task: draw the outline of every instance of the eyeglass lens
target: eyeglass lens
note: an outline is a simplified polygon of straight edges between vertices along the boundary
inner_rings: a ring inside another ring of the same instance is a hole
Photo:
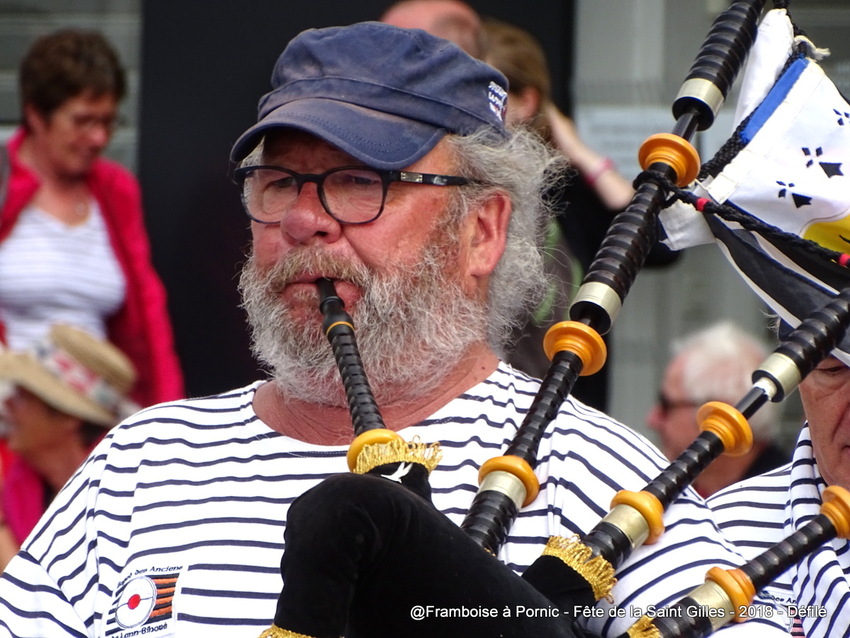
[[[317,183],[318,193],[323,205],[329,214],[341,222],[357,224],[372,221],[380,214],[386,193],[385,183],[379,172],[366,168],[339,168],[317,175],[296,174],[281,168],[264,167],[244,171],[243,200],[249,215],[257,221],[264,223],[275,223],[281,220],[284,213],[296,200],[305,182]]]

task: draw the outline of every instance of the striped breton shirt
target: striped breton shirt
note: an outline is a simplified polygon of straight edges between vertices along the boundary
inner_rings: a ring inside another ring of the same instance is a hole
[[[218,638],[254,638],[270,625],[282,584],[279,569],[287,509],[294,499],[329,475],[346,471],[346,446],[317,446],[277,434],[259,419],[251,406],[258,383],[217,396],[163,404],[144,410],[113,429],[60,494],[0,580],[0,636],[82,636],[124,638],[143,635]],[[569,397],[541,442],[537,471],[541,493],[519,516],[499,557],[519,573],[539,556],[549,536],[588,532],[607,512],[611,499],[619,489],[640,490],[667,465],[660,453],[637,433]],[[520,424],[540,384],[503,363],[489,378],[469,389],[421,423],[399,431],[404,438],[441,443],[444,457],[431,476],[434,504],[459,525],[476,493],[478,469],[486,459],[500,455]],[[734,567],[742,560],[721,537],[703,501],[689,489],[665,515],[666,531],[656,545],[639,548],[619,570],[613,605],[600,602],[601,616],[586,619],[587,626],[604,636],[616,636],[627,630],[649,607],[673,603],[702,581],[710,566]],[[731,629],[732,636],[758,628],[765,635],[786,635],[768,621],[758,620]]]
[[[96,200],[92,198],[89,204],[92,213],[80,224],[70,226],[33,205],[24,209],[8,238],[0,244],[0,321],[5,326],[7,345],[14,350],[24,350],[46,335],[53,323],[66,323],[77,326],[102,339],[107,337],[106,322],[124,304],[126,293],[126,279],[111,244],[105,221]]]
[[[819,513],[826,484],[821,476],[814,458],[809,428],[805,426],[799,435],[791,463],[772,471],[730,486],[710,497],[708,501],[724,534],[737,545],[747,559],[753,558],[790,535]],[[781,574],[764,592],[777,601],[787,624],[793,623],[793,635],[812,637],[850,636],[850,547],[847,540],[836,539],[824,545]]]

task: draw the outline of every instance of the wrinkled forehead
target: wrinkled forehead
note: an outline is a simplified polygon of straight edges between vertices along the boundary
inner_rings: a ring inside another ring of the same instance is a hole
[[[261,163],[268,163],[271,159],[283,157],[306,160],[313,157],[335,157],[347,164],[357,165],[362,163],[336,146],[310,133],[291,128],[279,128],[267,133],[259,147]]]
[[[349,165],[354,166],[367,165],[333,144],[313,134],[293,128],[280,128],[269,132],[258,147],[253,163],[286,163],[288,167],[295,163],[302,164],[314,162],[325,162],[337,166]],[[451,172],[456,165],[452,148],[447,136],[422,158],[404,168],[426,172]]]

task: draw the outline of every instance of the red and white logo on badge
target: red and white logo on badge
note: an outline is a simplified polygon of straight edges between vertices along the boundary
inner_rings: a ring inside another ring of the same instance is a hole
[[[156,586],[153,580],[146,576],[139,576],[129,581],[119,597],[116,609],[116,622],[123,628],[133,628],[146,622],[150,617],[156,604],[157,593]]]
[[[124,631],[144,626],[143,632],[154,633],[164,636],[169,634],[165,633],[173,614],[173,603],[179,572],[164,573],[153,570],[151,572],[137,575],[129,579],[120,587],[114,600],[113,613],[108,620],[108,624],[114,622],[118,627],[112,631],[118,632],[115,638],[124,637]],[[136,635],[135,631],[125,635]]]

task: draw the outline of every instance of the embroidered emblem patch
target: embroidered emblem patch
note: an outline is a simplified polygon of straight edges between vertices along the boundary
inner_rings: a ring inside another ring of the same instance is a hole
[[[136,574],[128,578],[118,587],[107,620],[107,633],[112,638],[130,638],[135,636],[152,635],[163,637],[170,636],[173,613],[173,600],[180,571],[180,568],[169,567],[167,571],[155,568],[148,570],[137,570]]]
[[[508,94],[502,87],[495,82],[491,81],[488,87],[488,99],[491,111],[498,117],[500,121],[504,122]]]

